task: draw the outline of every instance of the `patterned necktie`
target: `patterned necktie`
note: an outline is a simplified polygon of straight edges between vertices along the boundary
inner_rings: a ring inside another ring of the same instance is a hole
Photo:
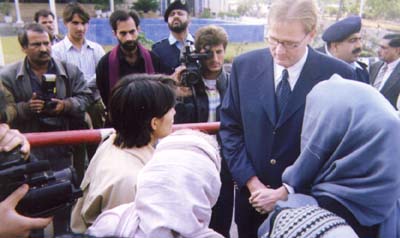
[[[284,69],[282,72],[282,77],[280,82],[278,85],[276,93],[277,101],[277,109],[278,119],[289,99],[291,93],[291,89],[288,80],[289,77],[287,69]]]
[[[383,81],[385,75],[388,69],[388,64],[385,63],[383,67],[382,67],[378,73],[378,74],[374,82],[373,86],[377,89],[379,90]]]

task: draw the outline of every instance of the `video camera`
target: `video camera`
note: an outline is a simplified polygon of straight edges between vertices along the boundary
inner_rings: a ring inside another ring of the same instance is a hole
[[[190,87],[196,84],[202,78],[201,73],[201,65],[200,61],[204,59],[207,59],[212,57],[212,52],[208,51],[204,53],[196,53],[194,49],[190,44],[191,43],[187,43],[184,47],[180,61],[186,66],[186,70],[183,71],[182,74],[181,84],[184,86]]]
[[[54,74],[44,74],[42,77],[42,82],[41,87],[43,94],[44,95],[39,98],[44,101],[44,106],[43,111],[46,112],[53,110],[56,106],[58,102],[51,101],[51,98],[55,97],[56,93],[56,75]]]
[[[18,204],[16,210],[22,215],[30,217],[43,217],[52,215],[55,211],[72,205],[78,198],[82,196],[82,191],[79,187],[76,173],[73,168],[67,168],[60,171],[53,172],[50,168],[49,162],[44,160],[37,160],[32,157],[28,160],[24,160],[19,147],[10,152],[0,152],[0,202],[6,198],[22,184],[27,184],[31,187],[28,192]]]

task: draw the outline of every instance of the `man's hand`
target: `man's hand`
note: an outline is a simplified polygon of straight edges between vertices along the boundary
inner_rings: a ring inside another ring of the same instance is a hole
[[[257,176],[253,176],[247,181],[246,185],[251,194],[256,191],[262,189],[267,188],[267,186],[266,186],[259,180]]]
[[[181,65],[176,68],[174,73],[171,75],[170,76],[176,83],[178,85],[175,92],[177,97],[187,97],[192,95],[192,91],[191,88],[187,87],[181,86],[181,75],[184,70],[186,70],[186,66],[182,65]]]
[[[24,136],[16,130],[11,130],[7,124],[0,124],[0,152],[3,151],[8,152],[10,151],[19,145],[21,145],[21,152],[27,156],[29,154],[30,146],[25,136]]]
[[[179,85],[181,82],[181,75],[184,70],[186,70],[186,66],[185,65],[181,65],[176,68],[175,69],[174,73],[171,75],[170,76],[176,83],[177,84]]]
[[[249,199],[249,201],[251,204],[259,213],[264,214],[273,210],[275,206],[277,201],[282,200],[286,200],[288,195],[288,193],[285,187],[281,186],[280,188],[276,189],[272,189],[268,188],[260,189],[252,193]]]
[[[37,99],[37,94],[35,93],[33,93],[32,98],[28,101],[29,107],[32,113],[35,113],[40,114],[44,107],[44,101],[39,99]]]
[[[55,107],[51,112],[51,114],[59,115],[62,111],[63,112],[65,105],[64,106],[64,101],[61,99],[52,98],[51,100],[52,102],[56,102],[57,103]]]
[[[30,230],[43,228],[47,226],[51,222],[52,218],[31,218],[23,216],[19,214],[14,210],[20,200],[25,196],[29,189],[28,185],[23,185],[20,187],[10,195],[6,199],[0,203],[0,212],[1,216],[0,229],[0,237],[29,237]]]

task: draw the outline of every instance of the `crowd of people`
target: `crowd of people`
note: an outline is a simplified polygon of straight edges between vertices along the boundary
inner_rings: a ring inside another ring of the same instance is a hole
[[[229,237],[234,218],[240,238],[264,237],[336,237],[387,238],[400,236],[400,161],[396,158],[400,151],[392,142],[400,140],[400,118],[396,111],[400,105],[400,34],[386,34],[380,42],[378,54],[380,61],[369,66],[357,60],[362,52],[361,17],[349,16],[329,26],[321,35],[326,45],[314,50],[310,45],[317,33],[318,9],[315,0],[282,0],[273,2],[268,15],[267,47],[236,56],[228,73],[223,66],[229,38],[223,27],[212,25],[201,27],[192,35],[189,30],[190,10],[185,1],[176,0],[169,5],[163,17],[171,33],[148,49],[139,42],[140,16],[134,11],[116,10],[110,15],[109,22],[118,44],[107,54],[100,45],[85,38],[91,16],[80,3],[70,3],[65,6],[62,16],[67,32],[65,37],[54,33],[54,14],[46,8],[37,12],[32,23],[26,25],[18,35],[18,40],[26,56],[23,60],[0,68],[0,150],[6,153],[19,146],[24,157],[30,154],[41,160],[49,160],[51,169],[56,171],[71,166],[76,169],[83,194],[72,207],[59,210],[51,218],[28,218],[17,213],[15,207],[28,191],[28,186],[22,186],[0,203],[0,237],[27,237],[31,230],[44,228],[52,221],[55,236],[70,232],[95,236],[136,237]],[[100,145],[52,146],[31,149],[25,137],[19,133],[57,131],[111,127],[116,130]],[[172,133],[173,123],[217,122],[221,121],[219,134],[213,137],[197,131],[185,130]],[[197,59],[189,65],[183,59],[188,57]]]

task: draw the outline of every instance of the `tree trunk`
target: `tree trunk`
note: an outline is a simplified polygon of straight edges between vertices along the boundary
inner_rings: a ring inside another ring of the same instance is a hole
[[[336,19],[337,22],[341,17],[344,9],[344,0],[339,0],[339,7]]]

